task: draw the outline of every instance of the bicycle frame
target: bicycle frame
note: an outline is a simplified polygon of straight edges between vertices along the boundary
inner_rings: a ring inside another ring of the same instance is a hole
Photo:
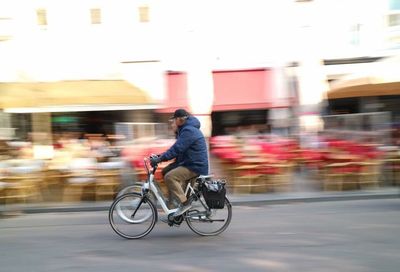
[[[155,166],[151,171],[148,165],[148,158],[144,158],[144,163],[147,171],[148,177],[145,183],[143,184],[142,189],[142,195],[143,195],[148,192],[145,191],[151,191],[159,202],[165,214],[169,215],[177,211],[178,209],[179,208],[169,209],[168,207],[165,200],[163,193],[159,191],[159,190],[155,183],[155,173],[158,167],[159,166]],[[188,183],[185,190],[185,196],[186,194],[187,196],[190,191],[190,195],[195,194],[195,191],[191,184],[191,182],[188,182]],[[200,176],[200,178],[204,178],[202,179],[208,178],[213,176],[211,175],[207,176]],[[202,202],[201,200],[202,206],[207,207]]]
[[[147,172],[148,177],[145,183],[143,184],[142,189],[142,195],[146,194],[148,192],[146,191],[151,191],[159,202],[164,212],[168,215],[173,213],[177,211],[179,209],[177,208],[173,209],[169,209],[167,205],[164,197],[162,192],[161,191],[160,193],[158,188],[155,184],[155,173],[158,167],[158,166],[153,167],[151,171],[148,165],[148,158],[144,158],[144,162]]]

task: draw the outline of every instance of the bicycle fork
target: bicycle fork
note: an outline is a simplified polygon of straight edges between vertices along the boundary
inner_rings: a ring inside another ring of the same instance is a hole
[[[132,220],[133,219],[136,213],[140,207],[143,202],[144,204],[146,200],[144,199],[148,198],[146,196],[142,196],[141,200],[140,201],[135,210],[131,216]]]

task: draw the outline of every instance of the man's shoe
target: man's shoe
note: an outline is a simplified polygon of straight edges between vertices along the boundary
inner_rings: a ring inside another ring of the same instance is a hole
[[[179,216],[183,214],[191,208],[192,206],[190,202],[191,201],[187,201],[179,205],[178,209],[174,214],[173,213],[174,217]]]

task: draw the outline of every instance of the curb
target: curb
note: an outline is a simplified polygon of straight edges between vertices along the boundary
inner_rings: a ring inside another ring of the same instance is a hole
[[[235,206],[246,206],[269,205],[274,205],[296,203],[309,203],[320,202],[341,201],[383,199],[393,199],[400,198],[400,194],[391,192],[391,193],[369,193],[342,195],[329,195],[303,196],[279,197],[261,198],[257,195],[244,197],[231,196],[231,203]],[[67,206],[60,206],[60,204],[54,204],[54,206],[32,206],[20,205],[0,206],[0,214],[5,213],[23,213],[27,214],[46,213],[82,212],[108,211],[111,204],[111,202],[104,203],[106,202],[95,204],[97,203],[87,202],[89,203],[74,204]]]

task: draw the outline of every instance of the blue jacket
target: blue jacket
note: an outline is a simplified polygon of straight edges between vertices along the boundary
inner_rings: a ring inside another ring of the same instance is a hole
[[[200,123],[197,118],[193,116],[189,116],[185,123],[180,127],[178,129],[178,134],[177,139],[173,146],[160,156],[161,161],[166,161],[175,158],[178,165],[183,166],[200,175],[207,175],[209,170],[208,159],[208,152],[206,142],[204,137],[200,129]]]

